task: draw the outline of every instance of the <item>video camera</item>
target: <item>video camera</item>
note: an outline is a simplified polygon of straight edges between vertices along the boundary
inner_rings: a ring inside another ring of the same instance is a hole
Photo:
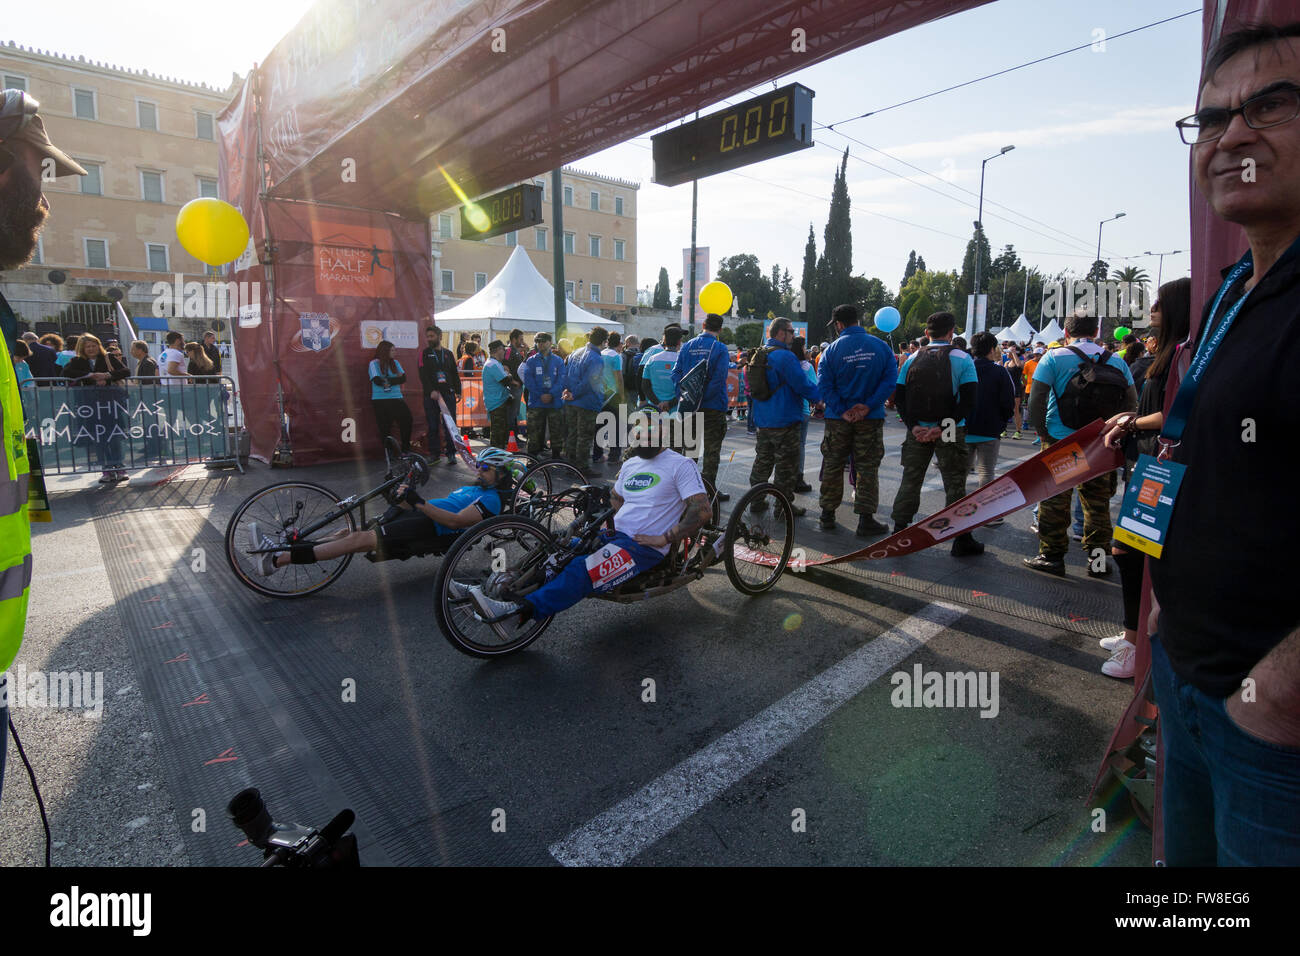
[[[264,852],[263,867],[285,866],[307,868],[360,868],[356,836],[347,832],[356,818],[352,809],[343,809],[321,831],[296,824],[277,824],[272,820],[257,788],[249,788],[239,792],[230,802],[227,809],[233,823],[243,831],[251,844]]]

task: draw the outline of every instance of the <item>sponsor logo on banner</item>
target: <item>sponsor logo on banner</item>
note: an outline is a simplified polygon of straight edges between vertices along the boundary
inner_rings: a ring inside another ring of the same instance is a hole
[[[396,349],[419,349],[419,323],[411,321],[398,321],[384,322],[365,320],[360,323],[363,348],[373,349],[386,340],[393,343]]]
[[[1057,485],[1075,483],[1070,480],[1088,471],[1088,460],[1081,446],[1076,441],[1049,449],[1043,456],[1043,462],[1047,467]]]
[[[945,511],[950,511],[950,517],[937,516],[921,523],[921,527],[928,532],[938,541],[952,537],[1008,511],[1024,505],[1026,500],[1022,491],[1015,481],[1004,476],[977,490],[965,499]]]
[[[254,328],[260,326],[262,321],[260,305],[247,305],[239,307],[238,325],[242,328]]]
[[[333,295],[392,298],[395,294],[395,268],[391,230],[319,221],[312,221],[316,273],[315,288],[318,295]]]
[[[245,271],[257,264],[257,258],[254,240],[251,235],[244,251],[231,267],[235,273]]]
[[[290,344],[292,350],[300,352],[321,352],[328,349],[339,330],[338,322],[325,313],[300,313],[299,318],[301,329],[294,337]]]

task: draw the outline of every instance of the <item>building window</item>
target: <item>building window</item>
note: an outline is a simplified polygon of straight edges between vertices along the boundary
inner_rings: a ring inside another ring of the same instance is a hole
[[[219,192],[218,181],[214,179],[209,179],[200,177],[198,180],[198,193],[201,198],[219,198]]]
[[[94,120],[97,118],[96,95],[94,90],[74,87],[73,92],[75,117],[82,119]]]
[[[44,260],[43,255],[43,238],[38,237],[37,245],[33,257],[30,261],[33,264],[43,264]]]
[[[441,291],[445,293],[450,293],[454,291],[454,272],[451,270],[441,270]]]
[[[564,235],[564,241],[563,252],[566,254],[573,254],[575,250],[575,234],[567,231]]]
[[[162,173],[141,170],[141,185],[142,197],[144,201],[163,203],[163,177]]]
[[[566,280],[565,285],[565,297],[573,301],[575,294],[575,283],[570,280]]]
[[[590,208],[594,211],[599,211],[600,206],[599,199],[599,193],[595,191],[590,191]]]
[[[535,229],[536,243],[536,248],[541,251],[545,251],[547,248],[547,229],[539,227]]]
[[[621,261],[625,259],[625,240],[615,239],[614,242],[614,256],[615,260]]]
[[[100,165],[79,160],[77,161],[87,170],[87,176],[79,177],[80,183],[80,190],[82,194],[91,195],[102,195],[102,173]]]
[[[439,224],[439,237],[444,240],[449,240],[453,238],[452,229],[452,217],[448,214],[439,214],[438,220]]]
[[[221,266],[205,265],[205,274],[211,277],[220,277],[224,275],[225,271],[225,266]]]
[[[534,184],[542,190],[541,198],[544,203],[545,201],[545,181],[541,179],[536,179],[538,180],[534,180]]]
[[[169,272],[168,253],[167,244],[146,243],[148,266],[149,271],[158,272]]]
[[[518,245],[517,232],[511,232],[506,234],[506,246],[512,248]]]
[[[614,300],[615,304],[624,305],[624,286],[615,286],[614,292],[615,296]]]
[[[597,236],[589,236],[589,253],[591,257],[600,257],[601,243],[601,237]]]
[[[565,185],[563,188],[563,205],[568,206],[573,206],[573,187],[569,185]]]
[[[24,91],[28,91],[27,81],[25,77],[8,74],[3,74],[3,88],[10,89],[15,89]]]
[[[215,126],[214,117],[212,113],[201,111],[196,111],[196,137],[201,140],[214,141],[215,137]]]
[[[87,268],[109,269],[107,241],[102,239],[87,238],[83,240]]]
[[[600,287],[599,283],[592,283],[590,287],[590,301],[595,302],[600,302]]]
[[[615,197],[615,214],[618,216],[624,216],[624,199],[621,197]]]
[[[138,127],[143,130],[158,131],[158,116],[157,105],[153,102],[142,100],[137,100],[137,111]]]
[[[474,284],[475,292],[481,291],[485,286],[488,278],[486,273],[476,272],[474,275]]]

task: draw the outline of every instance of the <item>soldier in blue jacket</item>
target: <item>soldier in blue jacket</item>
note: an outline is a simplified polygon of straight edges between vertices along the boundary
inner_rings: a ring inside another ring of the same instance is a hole
[[[572,353],[567,363],[566,382],[562,397],[565,403],[565,458],[585,471],[591,471],[591,452],[595,436],[597,415],[607,399],[604,386],[605,362],[601,353],[608,339],[608,331],[598,326],[589,333],[587,346]]]
[[[552,339],[550,333],[540,332],[533,339],[536,351],[519,366],[519,376],[526,391],[528,428],[527,437],[527,453],[537,457],[545,448],[552,457],[561,457],[564,450],[565,431],[562,394],[566,384],[565,363],[552,350]]]
[[[727,429],[727,381],[730,362],[727,348],[717,336],[724,324],[721,315],[710,313],[705,316],[703,333],[691,339],[682,346],[672,373],[672,381],[680,400],[680,384],[682,377],[702,362],[708,363],[707,379],[701,403],[696,407],[682,411],[701,411],[703,419],[703,452],[702,471],[704,478],[716,487],[721,448]],[[718,501],[728,501],[730,496],[719,493]]]
[[[793,502],[795,494],[801,426],[803,417],[803,398],[814,404],[820,404],[819,388],[809,381],[790,347],[796,333],[789,318],[777,318],[770,324],[766,348],[767,354],[765,377],[769,394],[768,399],[754,399],[753,414],[757,430],[755,461],[750,476],[751,486],[766,481],[775,470],[774,484]],[[795,516],[805,515],[806,508],[793,506]]]

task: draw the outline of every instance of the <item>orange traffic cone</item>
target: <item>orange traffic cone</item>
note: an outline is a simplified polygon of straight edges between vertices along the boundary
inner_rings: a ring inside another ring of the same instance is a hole
[[[509,438],[507,443],[506,450],[511,453],[517,453],[519,450],[518,444],[516,440],[515,434],[512,430],[509,434]]]

